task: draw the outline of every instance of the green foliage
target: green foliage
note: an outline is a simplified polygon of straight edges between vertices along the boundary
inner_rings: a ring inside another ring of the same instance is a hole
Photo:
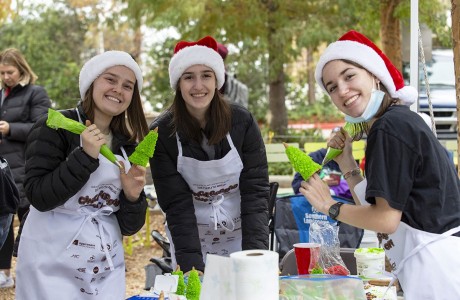
[[[172,56],[174,47],[178,40],[171,38],[167,38],[166,40],[155,43],[152,44],[152,48],[147,54],[149,59],[145,61],[147,71],[145,76],[149,80],[145,80],[147,84],[143,89],[143,93],[148,101],[151,103],[155,110],[160,111],[167,107],[171,103],[172,103],[174,91],[170,88],[168,68],[170,60]]]
[[[44,86],[56,108],[65,108],[75,106],[79,98],[78,81],[78,76],[80,68],[80,55],[83,50],[83,44],[85,32],[85,28],[74,12],[67,8],[56,9],[50,8],[39,13],[39,18],[22,19],[17,18],[13,21],[4,25],[0,28],[0,44],[2,48],[13,47],[18,48],[24,55],[32,68],[39,78],[36,84]]]
[[[287,102],[289,106],[288,116],[289,120],[302,120],[308,123],[323,122],[332,122],[343,121],[343,115],[335,106],[327,95],[321,91],[322,92],[317,93],[320,98],[314,104],[309,104],[307,93],[307,88],[308,87],[296,84],[290,83],[287,86]]]
[[[452,34],[451,30],[447,25],[447,17],[446,12],[450,9],[450,5],[448,5],[447,1],[425,0],[419,0],[419,23],[427,25],[434,33],[434,37],[433,44],[446,48],[452,48]],[[407,24],[409,24],[410,18],[410,0],[402,0],[395,13],[397,17]]]
[[[288,162],[275,162],[273,163],[269,163],[268,166],[268,174],[285,175],[293,175],[293,169],[292,165]]]

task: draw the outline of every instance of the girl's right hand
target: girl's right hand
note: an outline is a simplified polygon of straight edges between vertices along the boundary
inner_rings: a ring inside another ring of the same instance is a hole
[[[85,124],[88,127],[81,133],[82,141],[82,147],[86,154],[96,159],[98,158],[100,151],[101,146],[106,143],[105,136],[97,127],[95,124],[91,124],[91,123],[88,119]]]
[[[333,159],[339,164],[339,166],[350,161],[354,161],[352,150],[352,137],[348,134],[349,133],[342,128],[344,127],[340,127],[340,130],[333,130],[328,140],[327,145],[329,147],[342,150],[342,153]]]

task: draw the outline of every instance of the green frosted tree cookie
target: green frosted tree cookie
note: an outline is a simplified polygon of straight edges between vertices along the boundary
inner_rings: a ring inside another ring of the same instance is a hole
[[[285,143],[283,143],[286,148],[285,152],[289,160],[295,171],[299,172],[304,180],[308,179],[315,173],[321,170],[322,166],[313,161],[311,157],[297,147],[291,146]]]
[[[177,295],[181,295],[185,296],[185,288],[186,288],[184,280],[184,275],[182,270],[180,270],[180,266],[178,264],[176,271],[174,271],[170,274],[174,275],[178,275],[179,276],[178,280],[178,284],[176,292]]]
[[[154,152],[157,140],[158,140],[158,128],[154,128],[156,129],[150,131],[144,138],[136,147],[134,152],[130,155],[128,159],[131,163],[145,167],[146,167],[148,163],[150,158],[153,157]]]
[[[199,300],[200,296],[201,286],[201,284],[198,272],[194,267],[190,272],[189,275],[187,283],[186,292],[186,296],[187,300]]]

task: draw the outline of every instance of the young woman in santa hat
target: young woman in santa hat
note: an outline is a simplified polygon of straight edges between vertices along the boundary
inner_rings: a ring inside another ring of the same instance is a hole
[[[217,42],[211,37],[207,36],[196,42],[181,41],[176,46],[169,67],[170,84],[175,93],[174,101],[166,111],[152,123],[151,128],[158,127],[159,136],[154,156],[150,161],[153,179],[160,207],[166,215],[166,230],[172,246],[173,266],[179,265],[185,273],[193,268],[204,272],[207,253],[225,256],[237,251],[249,249],[268,249],[268,213],[267,206],[269,194],[268,169],[264,144],[259,128],[251,113],[243,107],[226,102],[218,91],[224,83],[225,73],[223,61],[217,50]]]
[[[367,136],[365,180],[352,156],[352,137],[344,131],[336,133],[328,142],[328,146],[344,150],[336,159],[354,195],[354,199],[364,205],[340,205],[331,198],[328,188],[317,175],[302,184],[301,192],[316,209],[342,222],[378,232],[382,240],[382,246],[392,266],[392,273],[399,281],[404,292],[404,299],[456,299],[460,297],[460,257],[457,252],[460,247],[460,183],[455,169],[442,146],[419,115],[407,107],[418,98],[415,89],[405,85],[401,74],[376,45],[363,35],[355,31],[350,31],[329,46],[321,56],[316,69],[316,80],[329,95],[334,104],[346,115],[345,120],[352,123],[361,123]]]
[[[22,233],[18,253],[16,299],[125,299],[125,269],[122,236],[134,234],[144,225],[147,204],[144,191],[146,168],[130,164],[127,158],[133,152],[138,141],[143,139],[148,130],[142,107],[140,95],[143,81],[140,68],[128,53],[120,51],[108,51],[93,57],[81,69],[79,80],[81,101],[77,108],[61,111],[66,117],[85,124],[86,128],[80,135],[61,129],[52,129],[46,125],[47,116],[38,121],[32,129],[28,137],[26,153],[26,172],[25,187],[31,206]],[[122,167],[120,168],[99,153],[103,143],[110,147]]]

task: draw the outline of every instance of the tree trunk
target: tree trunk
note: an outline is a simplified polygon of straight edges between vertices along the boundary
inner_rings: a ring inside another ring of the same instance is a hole
[[[140,55],[142,51],[142,40],[143,38],[141,30],[140,25],[136,28],[134,28],[133,47],[130,52],[133,57],[137,62],[139,64],[141,64],[141,59]]]
[[[270,130],[274,132],[275,136],[280,135],[285,135],[287,128],[287,114],[285,102],[285,76],[283,68],[283,65],[276,62],[277,58],[275,53],[280,53],[274,43],[270,43],[271,46],[269,50],[269,108],[271,115]]]
[[[287,130],[287,113],[285,101],[285,82],[283,50],[284,43],[277,39],[277,30],[279,27],[276,20],[276,15],[278,8],[277,2],[272,1],[268,1],[266,5],[268,10],[268,42],[269,64],[268,68],[269,78],[269,109],[271,114],[270,129],[275,133],[275,137],[281,135],[285,135]]]
[[[316,101],[316,95],[315,91],[316,83],[314,74],[315,72],[315,66],[313,60],[313,49],[309,48],[308,50],[307,48],[307,61],[306,59],[307,71],[308,91],[308,103],[313,105]]]
[[[460,0],[451,0],[452,35],[453,44],[454,64],[456,94],[457,104],[457,116],[460,116],[460,53]],[[459,118],[457,118],[457,161],[460,161],[460,138],[458,128],[460,128]],[[458,169],[458,174],[460,177],[460,169]]]
[[[394,17],[394,11],[401,1],[402,0],[382,0],[380,8],[381,13],[380,16],[381,25],[380,34],[382,46],[382,50],[393,63],[398,70],[402,72],[402,59],[401,36],[400,21]]]

